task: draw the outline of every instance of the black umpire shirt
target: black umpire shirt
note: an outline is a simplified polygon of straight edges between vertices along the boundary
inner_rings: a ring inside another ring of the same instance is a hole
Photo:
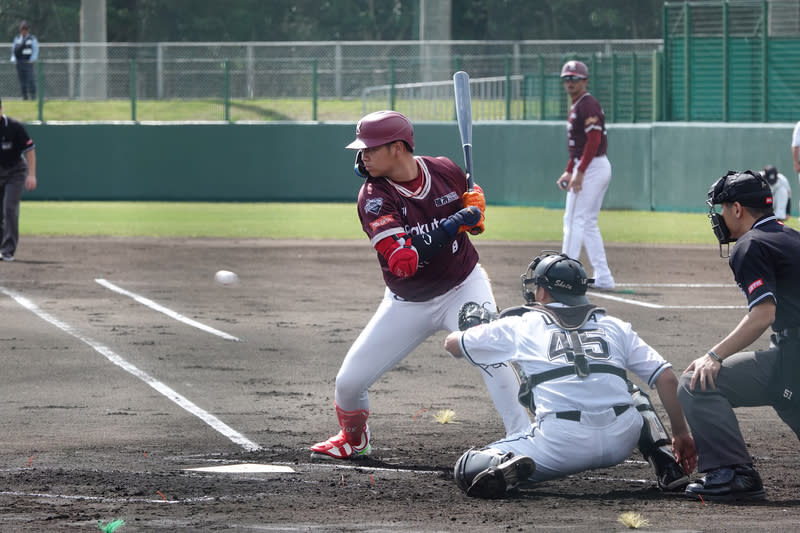
[[[20,163],[20,160],[23,153],[35,147],[34,142],[29,136],[23,125],[18,121],[3,115],[0,119],[0,167],[7,169],[15,166]]]
[[[771,297],[776,305],[776,315],[771,329],[778,332],[785,329],[800,326],[800,259],[800,233],[779,222],[774,215],[768,215],[759,219],[735,244],[729,259],[729,264],[739,288],[745,293],[749,309]]]

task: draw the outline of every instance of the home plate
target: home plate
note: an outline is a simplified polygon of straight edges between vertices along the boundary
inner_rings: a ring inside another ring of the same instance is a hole
[[[245,463],[246,464],[234,464],[209,467],[190,468],[184,470],[208,472],[233,473],[272,473],[281,472],[285,473],[294,471],[291,467],[287,466]]]

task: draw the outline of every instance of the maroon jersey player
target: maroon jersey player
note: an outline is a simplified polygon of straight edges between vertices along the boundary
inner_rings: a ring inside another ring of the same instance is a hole
[[[362,226],[376,252],[386,285],[384,296],[374,315],[348,351],[336,377],[335,408],[340,427],[338,434],[311,447],[312,457],[346,459],[363,457],[371,452],[371,437],[367,421],[369,414],[369,387],[425,340],[439,330],[458,330],[458,312],[462,304],[469,301],[479,302],[494,310],[496,306],[488,276],[478,261],[478,254],[466,232],[477,234],[483,231],[485,202],[481,190],[468,191],[466,176],[454,162],[444,157],[415,156],[413,127],[406,117],[394,111],[380,111],[364,116],[357,125],[356,138],[347,148],[358,150],[355,167],[358,175],[365,179],[358,198],[358,211]],[[526,431],[530,424],[527,412],[517,401],[518,379],[512,367],[505,364],[482,371],[482,375],[508,434]]]
[[[565,90],[572,101],[567,124],[567,134],[569,158],[565,170],[557,181],[558,186],[567,192],[563,222],[562,252],[573,258],[579,258],[583,247],[594,270],[595,288],[610,289],[615,288],[615,281],[608,266],[604,244],[598,225],[598,216],[611,179],[611,165],[606,155],[608,144],[603,110],[596,98],[587,91],[589,75],[588,69],[584,63],[572,60],[563,65],[561,75]]]

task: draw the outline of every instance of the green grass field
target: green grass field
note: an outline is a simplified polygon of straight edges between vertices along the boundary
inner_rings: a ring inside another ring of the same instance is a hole
[[[210,99],[137,100],[134,108],[130,100],[123,99],[94,101],[68,100],[45,100],[42,110],[41,119],[46,122],[61,121],[129,121],[134,119],[140,121],[225,121],[224,99]],[[313,102],[311,98],[282,98],[278,99],[231,99],[228,113],[230,121],[309,121],[313,119]],[[322,99],[317,102],[317,120],[322,121],[357,121],[363,114],[361,100],[344,100]],[[8,99],[4,99],[3,110],[5,114],[24,122],[40,120],[38,102]]]
[[[189,237],[262,238],[275,239],[365,239],[353,203],[176,203],[144,202],[43,202],[27,201],[22,204],[20,230],[23,235],[36,235]],[[701,213],[678,213],[630,211],[601,211],[600,226],[605,242],[655,244],[716,244],[706,215]],[[508,241],[561,241],[562,210],[533,207],[491,206],[487,208],[487,230],[476,239]],[[788,225],[798,228],[797,218],[793,218]]]

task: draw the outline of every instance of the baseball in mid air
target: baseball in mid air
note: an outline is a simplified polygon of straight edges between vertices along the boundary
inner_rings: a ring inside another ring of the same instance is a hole
[[[238,275],[233,272],[225,270],[221,270],[216,272],[214,278],[217,283],[224,285],[230,285],[234,284],[238,282]]]

